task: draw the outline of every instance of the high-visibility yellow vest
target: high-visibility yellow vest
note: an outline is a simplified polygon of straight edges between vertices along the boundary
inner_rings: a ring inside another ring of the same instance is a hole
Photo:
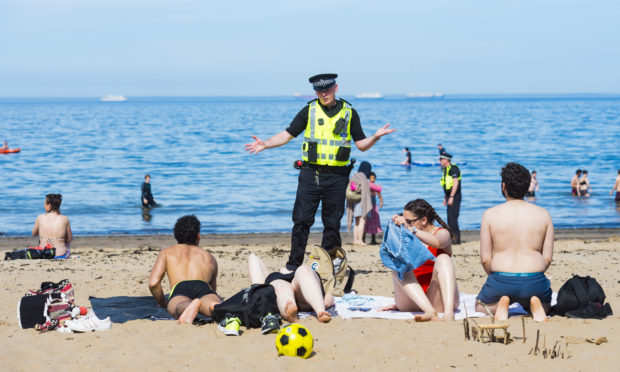
[[[314,100],[309,103],[309,110],[307,126],[305,130],[304,139],[302,146],[302,159],[307,162],[320,165],[337,166],[345,166],[348,162],[351,149],[351,140],[350,125],[352,117],[352,106],[347,102],[343,100],[343,106],[339,113],[331,118],[327,116],[319,104],[318,100]],[[339,126],[337,133],[333,131]]]
[[[446,168],[444,168],[441,180],[440,181],[441,186],[445,189],[443,190],[448,190],[452,188],[454,184],[454,178],[449,174],[450,168],[451,170],[452,165],[450,165]],[[460,173],[458,179],[460,182],[462,176]]]

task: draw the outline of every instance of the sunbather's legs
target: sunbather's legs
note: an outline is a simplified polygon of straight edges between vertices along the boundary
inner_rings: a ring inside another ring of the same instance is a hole
[[[263,284],[268,274],[268,271],[263,261],[259,257],[252,253],[248,256],[248,266],[250,279],[252,284]]]
[[[416,316],[416,320],[425,320],[438,319],[436,312],[417,280],[413,272],[409,271],[404,276],[404,278],[401,282],[395,272],[393,272],[394,296],[396,305],[400,311],[422,311],[425,313],[423,317]]]
[[[292,281],[292,285],[299,308],[303,310],[309,310],[310,307],[317,315],[320,322],[329,322],[332,318],[325,309],[325,303],[322,291],[321,290],[321,283],[317,274],[307,265],[302,265],[296,270],[295,275]]]
[[[284,280],[278,279],[269,283],[273,286],[276,295],[277,305],[281,315],[283,318],[290,322],[294,322],[298,321],[298,308],[295,301],[295,295],[293,290],[293,286],[288,282]]]
[[[196,316],[201,306],[201,299],[195,299],[193,300],[185,296],[174,296],[169,302],[167,308],[168,312],[176,318],[178,319],[179,324],[191,324]]]
[[[549,306],[545,306],[541,303],[540,299],[536,296],[532,296],[530,300],[530,310],[532,314],[534,321],[538,322],[542,322],[547,321],[546,311],[548,310]]]
[[[448,320],[454,320],[454,311],[458,306],[459,296],[452,259],[447,255],[443,254],[437,257],[435,263],[432,278],[426,294],[434,308],[439,312],[443,312],[445,316],[441,319]]]
[[[508,319],[508,314],[510,302],[510,298],[507,296],[502,296],[497,304],[496,304],[494,312],[494,316],[495,320],[503,321]],[[492,311],[491,309],[489,308]]]
[[[213,312],[214,306],[222,302],[221,298],[216,294],[210,294],[204,296],[200,298],[201,304],[199,310],[200,313],[205,315],[208,316],[212,316]]]

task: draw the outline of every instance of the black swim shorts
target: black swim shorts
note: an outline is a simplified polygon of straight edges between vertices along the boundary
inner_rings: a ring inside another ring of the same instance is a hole
[[[295,273],[295,271],[293,272],[288,274],[284,274],[279,272],[273,272],[268,275],[265,280],[265,284],[269,284],[274,281],[277,280],[283,280],[288,282],[291,283],[294,277]],[[319,274],[315,272],[319,278],[319,282],[321,283],[321,290],[324,297],[325,293],[325,292],[323,283]]]
[[[169,295],[168,301],[176,296],[183,296],[187,297],[191,299],[201,298],[209,294],[215,293],[211,288],[209,284],[201,280],[188,280],[186,281],[182,281],[176,284]]]
[[[288,273],[290,274],[285,274],[278,272],[271,272],[265,279],[265,284],[269,284],[274,281],[277,280],[283,280],[288,282],[291,283],[294,277],[295,273],[296,272]]]

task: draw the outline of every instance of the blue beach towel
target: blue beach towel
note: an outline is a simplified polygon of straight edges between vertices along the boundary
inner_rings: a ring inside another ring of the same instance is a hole
[[[391,220],[386,227],[384,232],[383,241],[380,248],[380,256],[384,265],[396,272],[401,281],[404,277],[405,273],[417,268],[428,260],[435,260],[435,257],[420,240],[416,237],[404,226],[397,226]]]

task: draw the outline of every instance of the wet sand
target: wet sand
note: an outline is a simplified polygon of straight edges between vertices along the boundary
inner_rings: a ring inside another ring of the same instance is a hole
[[[509,345],[464,341],[462,322],[444,323],[416,323],[401,320],[363,319],[344,320],[338,317],[328,324],[321,324],[314,318],[302,320],[315,337],[315,354],[308,360],[277,356],[274,344],[275,335],[262,335],[258,329],[244,330],[241,337],[226,337],[212,324],[201,326],[179,326],[173,321],[138,320],[113,325],[110,331],[85,334],[67,334],[56,332],[41,334],[31,329],[20,330],[15,311],[18,301],[27,289],[36,289],[42,281],[57,281],[67,278],[74,284],[77,305],[91,307],[87,297],[134,296],[150,295],[147,285],[149,272],[159,250],[174,243],[173,237],[165,235],[133,236],[96,236],[77,237],[72,245],[72,254],[80,257],[65,261],[2,261],[0,276],[3,285],[0,310],[0,330],[4,354],[3,363],[6,370],[61,369],[70,371],[99,370],[261,370],[269,369],[330,370],[430,370],[558,370],[615,370],[620,361],[619,318],[615,315],[603,320],[580,320],[555,317],[544,323],[536,323],[526,317],[526,343],[522,342],[521,318],[511,318],[509,330],[514,340]],[[573,273],[594,276],[601,284],[613,309],[620,312],[620,229],[571,229],[556,231],[554,260],[547,273],[555,292]],[[290,244],[290,234],[246,234],[242,235],[203,235],[200,245],[214,254],[219,264],[218,292],[226,298],[248,284],[247,255],[252,252],[262,257],[269,269],[276,270],[287,260]],[[392,296],[391,274],[380,262],[377,246],[346,246],[351,266],[358,272],[354,287],[360,294]],[[454,247],[454,259],[459,289],[465,293],[476,293],[487,278],[479,262],[477,231],[463,233],[464,244]],[[564,359],[550,359],[527,354],[534,344],[537,329],[541,333],[540,346],[568,345]],[[33,237],[0,237],[0,251],[24,248],[37,242]],[[596,345],[585,340],[606,337],[609,342]],[[312,233],[308,245],[319,244],[320,234]],[[344,233],[343,242],[352,242],[352,235]],[[489,323],[488,319],[479,319],[478,323]]]

